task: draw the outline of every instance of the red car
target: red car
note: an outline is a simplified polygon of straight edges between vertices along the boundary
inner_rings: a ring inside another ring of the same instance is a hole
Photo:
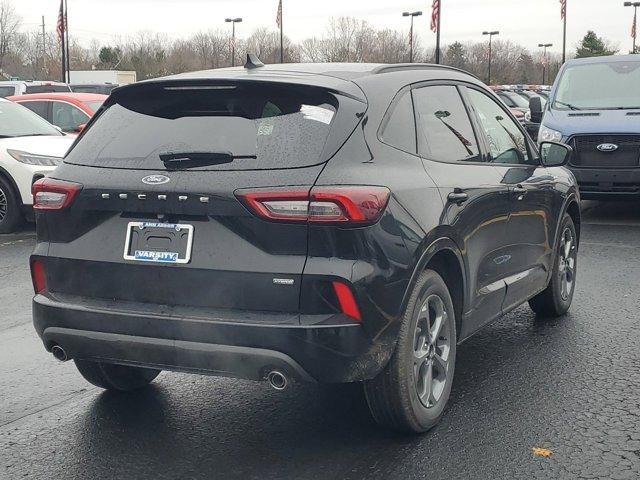
[[[53,124],[61,128],[63,132],[75,134],[81,132],[85,125],[108,97],[107,95],[97,94],[63,92],[65,93],[45,93],[18,95],[6,97],[7,99],[23,105]]]

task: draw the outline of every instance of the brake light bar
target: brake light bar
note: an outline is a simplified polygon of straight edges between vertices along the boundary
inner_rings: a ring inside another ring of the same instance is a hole
[[[269,220],[295,222],[365,224],[375,223],[382,215],[387,205],[390,193],[388,188],[376,186],[317,186],[315,187],[298,187],[272,188],[236,191],[236,196],[255,213],[261,217]]]
[[[32,281],[35,293],[38,294],[42,292],[46,289],[46,276],[44,266],[41,260],[32,260],[31,265],[31,271]]]
[[[72,202],[77,194],[83,187],[82,185],[77,183],[47,178],[46,177],[37,181],[32,185],[33,203],[34,210],[61,210],[68,207]]]
[[[361,314],[351,288],[347,285],[338,281],[333,281],[332,284],[340,306],[341,311],[346,315],[358,321],[362,321]]]

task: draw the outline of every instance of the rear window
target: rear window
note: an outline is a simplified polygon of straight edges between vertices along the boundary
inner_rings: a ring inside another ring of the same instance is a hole
[[[190,170],[230,170],[292,168],[317,164],[326,161],[340,146],[358,123],[358,115],[366,108],[363,103],[314,87],[303,87],[279,84],[253,83],[248,84],[192,86],[153,86],[137,87],[120,93],[113,104],[101,113],[66,158],[67,163],[102,167],[157,170],[165,168],[164,158],[223,154],[227,160],[218,164],[191,166]]]
[[[71,91],[69,87],[65,85],[28,85],[26,89],[25,93],[29,94],[42,93],[65,92],[69,92]]]

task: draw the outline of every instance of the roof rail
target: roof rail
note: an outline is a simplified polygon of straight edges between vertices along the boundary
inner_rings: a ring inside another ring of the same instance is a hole
[[[416,70],[439,69],[451,70],[470,75],[479,80],[479,78],[474,74],[464,70],[454,67],[440,64],[418,63],[401,63],[397,64],[387,64],[379,66],[372,70],[371,74],[380,74],[398,71]]]

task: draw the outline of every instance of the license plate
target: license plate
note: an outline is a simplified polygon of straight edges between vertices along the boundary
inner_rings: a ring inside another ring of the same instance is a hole
[[[186,264],[191,260],[194,226],[185,224],[174,224],[154,222],[129,222],[127,228],[124,252],[124,259],[135,261],[165,264]]]

